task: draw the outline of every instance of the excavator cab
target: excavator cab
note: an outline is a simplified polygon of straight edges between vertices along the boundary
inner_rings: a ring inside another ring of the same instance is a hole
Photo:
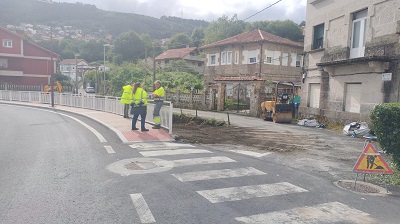
[[[273,101],[265,101],[261,103],[261,117],[265,120],[271,120],[276,123],[289,123],[291,122],[293,117],[294,105],[293,101],[294,97],[294,84],[291,82],[287,82],[292,85],[292,94],[290,95],[287,93],[282,93],[278,94],[280,89],[281,90],[279,85],[283,83],[279,81],[276,85],[275,92],[275,96]]]

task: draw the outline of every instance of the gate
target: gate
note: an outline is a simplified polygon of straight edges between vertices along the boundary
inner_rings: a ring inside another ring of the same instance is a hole
[[[249,114],[250,112],[250,94],[251,94],[247,86],[240,83],[236,84],[236,83],[232,84],[227,84],[225,90],[225,95],[224,106],[225,110],[231,111],[235,111],[237,113],[242,113]]]

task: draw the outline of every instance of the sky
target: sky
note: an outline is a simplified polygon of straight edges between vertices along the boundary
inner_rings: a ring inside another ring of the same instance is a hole
[[[113,11],[140,14],[158,18],[164,15],[169,16],[181,17],[187,19],[195,19],[204,20],[210,22],[217,19],[224,14],[230,18],[237,13],[238,19],[243,20],[260,11],[279,0],[197,0],[53,0],[53,2],[65,2],[74,3],[78,2],[95,5],[97,8],[109,11]],[[267,20],[283,20],[290,19],[297,23],[305,20],[306,6],[307,0],[282,0],[275,5],[248,19],[249,22]]]

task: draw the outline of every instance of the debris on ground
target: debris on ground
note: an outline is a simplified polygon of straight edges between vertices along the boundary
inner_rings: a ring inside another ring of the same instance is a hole
[[[320,126],[319,125],[319,124],[317,120],[313,119],[301,119],[303,120],[299,120],[297,124],[301,126],[314,127]]]
[[[351,123],[344,126],[343,130],[343,134],[353,137],[361,137],[365,136],[369,134],[371,130],[369,128],[367,123],[365,122],[351,122]]]

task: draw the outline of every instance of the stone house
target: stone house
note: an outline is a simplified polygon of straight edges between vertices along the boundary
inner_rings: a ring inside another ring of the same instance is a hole
[[[309,116],[321,116],[334,121],[369,121],[369,115],[374,106],[381,103],[394,102],[400,102],[400,70],[399,66],[400,52],[400,0],[359,0],[355,1],[341,0],[308,0],[307,8],[304,49],[305,53],[305,71],[303,75],[302,94],[302,100],[299,111],[303,114]]]
[[[258,116],[261,101],[269,94],[273,94],[274,85],[273,83],[278,81],[300,83],[303,63],[303,44],[299,43],[257,29],[206,45],[199,48],[206,54],[206,59],[204,77],[206,91],[210,92],[211,98],[217,102],[210,105],[217,105],[209,109],[224,110],[224,104],[227,98],[243,98],[243,104],[249,105],[248,109],[251,116]]]
[[[159,55],[155,58],[156,63],[159,67],[163,68],[164,67],[172,61],[178,60],[182,60],[186,62],[187,66],[191,68],[196,72],[200,74],[204,74],[204,59],[199,56],[199,51],[197,47],[189,47],[185,48],[175,49],[170,49]]]

